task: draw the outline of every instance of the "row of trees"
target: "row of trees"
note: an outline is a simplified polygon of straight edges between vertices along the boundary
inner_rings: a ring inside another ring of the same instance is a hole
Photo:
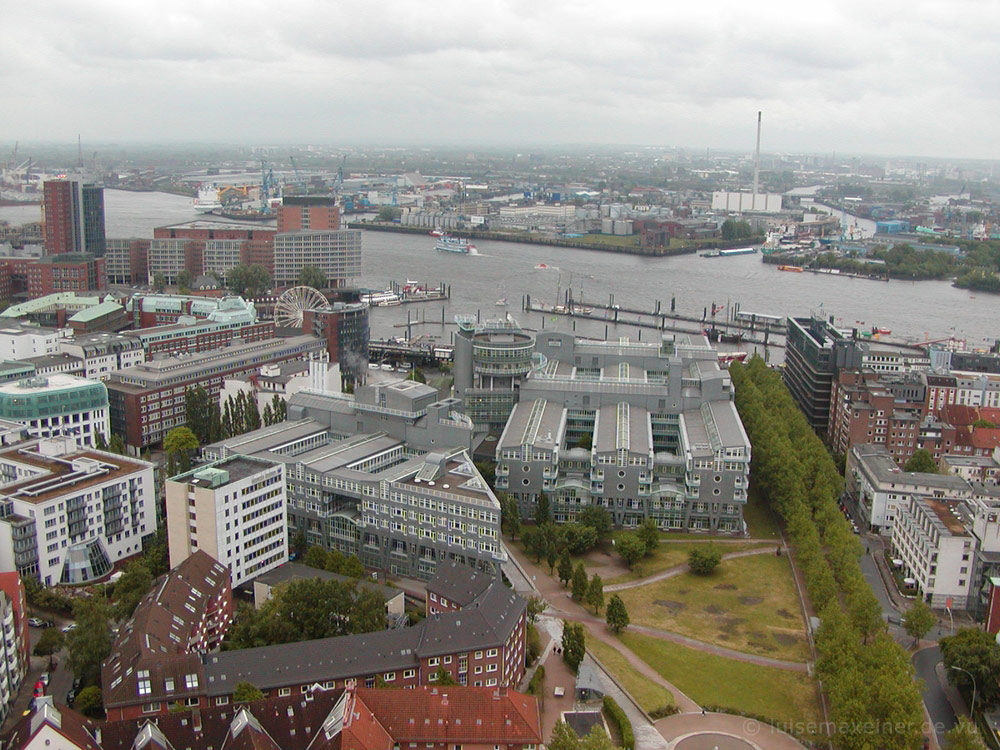
[[[732,364],[729,371],[736,389],[736,404],[753,446],[752,468],[754,499],[766,502],[782,517],[795,549],[811,602],[821,621],[816,642],[818,658],[816,671],[830,699],[832,725],[836,727],[835,745],[843,750],[919,750],[922,744],[923,708],[908,655],[887,633],[878,601],[861,573],[859,559],[862,549],[838,507],[842,480],[832,459],[796,405],[777,373],[768,369],[760,358],[754,358],[748,365]]]
[[[302,559],[303,564],[317,569],[324,570],[357,579],[363,577],[365,572],[364,566],[356,555],[345,555],[337,550],[327,550],[320,546],[313,546],[308,548]]]
[[[237,619],[224,644],[225,649],[239,649],[377,631],[386,628],[385,604],[381,595],[372,589],[358,585],[357,581],[322,580],[317,577],[292,581],[277,588],[259,610],[248,604],[241,605]]]

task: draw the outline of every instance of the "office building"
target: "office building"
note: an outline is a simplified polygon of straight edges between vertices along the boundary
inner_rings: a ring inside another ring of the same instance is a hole
[[[274,338],[275,326],[273,321],[260,321],[254,304],[240,297],[228,296],[211,300],[209,305],[197,305],[204,314],[199,316],[189,315],[178,316],[175,322],[159,324],[126,332],[125,336],[136,339],[149,357],[158,354],[194,353],[213,350],[229,345],[235,338],[247,343]],[[179,298],[173,302],[177,306],[184,306],[190,298]],[[165,307],[168,300],[160,300]]]
[[[783,379],[799,407],[805,414],[811,426],[823,436],[829,431],[832,384],[839,371],[860,369],[869,348],[868,344],[855,339],[850,331],[840,331],[832,323],[818,318],[791,318],[787,319],[786,355]]]
[[[206,552],[229,569],[232,585],[236,587],[283,564],[288,561],[287,502],[284,464],[248,457],[234,456],[168,479],[166,483],[166,507],[170,565],[176,567],[196,551]]]
[[[43,219],[45,230],[45,243],[47,254],[88,253],[98,256],[105,255],[105,230],[103,188],[83,182],[81,178],[70,178],[62,180],[49,180],[43,184]]]
[[[102,382],[62,373],[45,377],[37,376],[22,380],[0,383],[0,418],[25,425],[33,437],[70,436],[82,445],[93,446],[99,433],[108,438],[110,431],[108,390]]]
[[[211,319],[213,314],[221,310],[238,311],[241,306],[249,316],[251,312],[246,306],[253,305],[237,297],[240,302],[234,309],[229,306],[233,304],[227,297],[219,298],[166,294],[140,293],[132,296],[126,303],[126,309],[132,317],[134,328],[139,329],[175,324],[191,318],[196,320]],[[256,311],[252,310],[252,316],[256,317]]]
[[[70,331],[47,328],[20,323],[16,320],[0,317],[0,358],[7,360],[23,360],[33,356],[58,353],[60,341],[70,336]]]
[[[150,239],[132,238],[107,238],[106,243],[106,252],[104,257],[106,282],[109,285],[138,285],[148,283],[148,252],[150,243]]]
[[[113,373],[107,382],[112,428],[133,451],[160,442],[171,428],[185,424],[185,390],[201,385],[213,399],[217,398],[225,379],[234,375],[258,370],[263,364],[303,359],[324,351],[324,342],[312,336],[296,336],[287,338],[269,339],[246,343],[233,339],[229,346],[197,353],[169,355],[156,355],[154,359]]]
[[[370,338],[369,317],[369,305],[360,301],[352,302],[336,302],[331,303],[329,309],[307,310],[303,313],[303,333],[309,333],[326,341],[330,361],[338,364],[342,375],[346,381],[356,385],[363,383],[366,377],[369,358],[369,342]]]
[[[108,719],[113,721],[137,718],[153,703],[158,703],[157,709],[185,698],[186,676],[199,674],[201,655],[218,649],[233,620],[232,591],[228,569],[203,551],[197,550],[155,583],[151,591],[141,600],[134,613],[118,630],[109,655],[102,665],[102,681],[104,704]]]
[[[115,563],[141,552],[143,538],[156,532],[153,464],[109,453],[78,447],[71,438],[52,438],[13,445],[0,452],[0,475],[7,481],[0,490],[0,569],[38,578],[45,585],[91,583],[108,575]]]
[[[315,266],[327,277],[329,287],[335,289],[353,286],[361,274],[362,230],[343,230],[300,230],[275,234],[274,239],[274,268],[273,279],[276,287],[296,286],[301,269],[306,266]]]
[[[339,230],[341,226],[339,210],[334,196],[284,196],[277,210],[277,233],[304,230]]]
[[[510,320],[481,323],[460,316],[455,348],[455,387],[475,425],[493,430],[502,425],[496,449],[497,471],[496,487],[519,501],[522,517],[533,517],[539,494],[547,494],[556,521],[572,521],[588,505],[607,507],[617,525],[633,526],[652,516],[662,528],[743,532],[742,509],[746,501],[750,445],[734,406],[731,380],[704,338],[666,335],[654,343],[590,341],[559,332],[527,333]]]
[[[79,334],[70,339],[60,341],[59,346],[62,353],[74,356],[82,362],[82,375],[88,379],[106,381],[112,372],[144,362],[147,356],[141,341],[136,336],[105,332],[102,333]]]

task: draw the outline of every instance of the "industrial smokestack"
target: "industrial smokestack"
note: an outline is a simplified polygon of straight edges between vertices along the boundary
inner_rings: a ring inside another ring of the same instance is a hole
[[[760,154],[761,115],[762,113],[758,110],[758,116],[756,138],[756,145],[754,161],[753,195],[758,194],[759,182]]]

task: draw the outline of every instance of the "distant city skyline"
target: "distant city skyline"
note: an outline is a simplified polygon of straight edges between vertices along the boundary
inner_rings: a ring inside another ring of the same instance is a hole
[[[753,150],[756,111],[764,111],[762,151],[996,159],[1000,100],[995,86],[1000,60],[994,29],[1000,19],[1000,5],[961,0],[947,4],[832,2],[629,3],[613,6],[588,0],[535,4],[514,0],[485,3],[388,1],[377,9],[341,3],[288,2],[279,7],[257,0],[238,6],[183,0],[168,5],[121,2],[28,4],[2,0],[5,35],[0,51],[0,140],[74,143],[79,132],[85,143],[314,143],[503,146],[595,144],[644,144],[748,152]]]

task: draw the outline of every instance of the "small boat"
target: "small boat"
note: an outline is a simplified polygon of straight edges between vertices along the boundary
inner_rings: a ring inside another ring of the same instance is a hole
[[[445,236],[445,232],[440,228],[436,228],[430,231],[430,236],[435,237],[441,237]]]
[[[792,272],[799,273],[803,272],[803,268],[798,266],[786,265],[780,265],[776,268],[780,271]]]
[[[893,332],[888,328],[878,327],[875,329],[876,333],[883,335],[889,335]]]
[[[544,263],[539,263],[533,268],[536,270],[549,270],[552,268],[551,267]]]
[[[506,296],[504,296],[497,300],[495,303],[496,306],[506,306],[508,305],[508,301]]]

